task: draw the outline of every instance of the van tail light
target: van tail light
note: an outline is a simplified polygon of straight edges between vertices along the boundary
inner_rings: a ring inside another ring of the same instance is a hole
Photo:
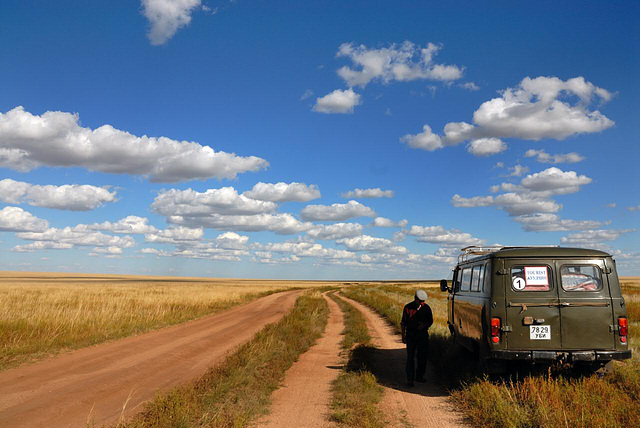
[[[500,342],[500,336],[501,322],[500,318],[492,318],[491,321],[491,341],[496,344]]]
[[[627,342],[628,328],[628,322],[627,318],[619,318],[618,320],[619,332],[620,340],[623,344]]]

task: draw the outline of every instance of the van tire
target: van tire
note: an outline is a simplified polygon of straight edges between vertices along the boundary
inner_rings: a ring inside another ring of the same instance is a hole
[[[495,375],[500,375],[505,373],[508,371],[506,362],[504,361],[489,357],[489,350],[487,345],[479,342],[475,348],[474,354],[476,363],[476,371],[481,374],[486,374],[490,376]]]

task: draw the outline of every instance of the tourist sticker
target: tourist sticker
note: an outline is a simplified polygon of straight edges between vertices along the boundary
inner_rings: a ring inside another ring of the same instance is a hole
[[[549,284],[548,274],[547,267],[544,266],[540,267],[525,267],[525,278],[527,286],[548,286]]]

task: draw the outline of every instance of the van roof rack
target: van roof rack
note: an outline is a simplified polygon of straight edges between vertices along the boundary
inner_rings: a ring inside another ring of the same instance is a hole
[[[465,247],[460,250],[461,252],[458,257],[458,263],[466,261],[472,258],[481,256],[505,249],[530,248],[553,247],[560,247],[557,245],[534,245],[512,246],[505,246],[498,245],[494,246],[471,246]]]

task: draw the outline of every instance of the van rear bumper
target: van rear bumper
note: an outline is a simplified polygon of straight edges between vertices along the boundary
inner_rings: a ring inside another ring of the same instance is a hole
[[[613,360],[622,360],[631,358],[632,350],[622,351],[523,351],[498,350],[490,352],[490,358],[494,359],[505,360],[543,361],[551,361],[564,360],[570,362],[589,361],[587,362],[600,361],[606,362]]]

